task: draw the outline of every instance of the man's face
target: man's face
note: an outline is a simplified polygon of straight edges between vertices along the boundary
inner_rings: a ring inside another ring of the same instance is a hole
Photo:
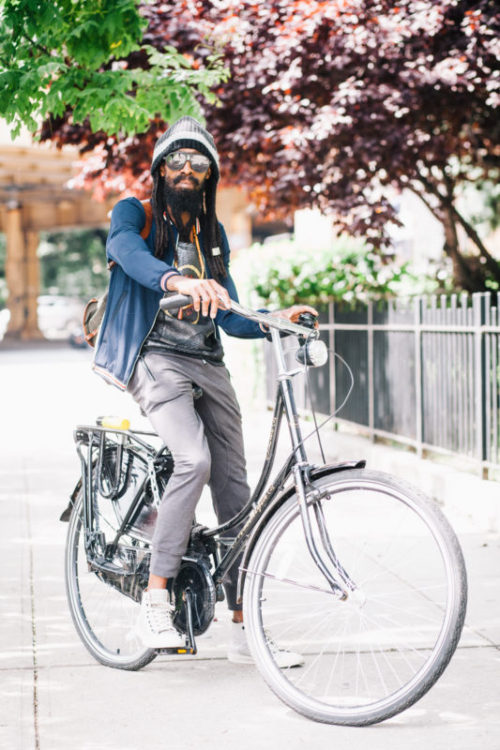
[[[211,172],[208,159],[196,149],[190,148],[181,148],[167,156],[167,159],[163,161],[160,167],[160,173],[169,187],[179,190],[200,190],[209,177]],[[190,154],[195,162],[195,169],[189,159]],[[179,163],[185,158],[183,166],[179,167]],[[204,169],[204,161],[208,162]]]

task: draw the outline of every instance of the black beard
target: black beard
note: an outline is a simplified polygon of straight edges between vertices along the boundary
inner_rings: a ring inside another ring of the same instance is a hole
[[[183,178],[180,176],[174,179],[171,184],[166,178],[163,183],[163,193],[164,205],[168,206],[169,212],[179,233],[179,237],[180,241],[189,241],[192,228],[194,225],[197,217],[201,214],[203,205],[203,194],[198,182],[194,183],[195,178],[193,176],[193,188],[181,188],[175,187],[176,182]],[[187,224],[183,224],[181,217],[183,213],[189,214],[189,219]]]

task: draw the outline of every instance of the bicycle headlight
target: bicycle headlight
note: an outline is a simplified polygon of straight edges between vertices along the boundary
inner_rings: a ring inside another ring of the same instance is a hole
[[[296,351],[296,358],[299,363],[315,367],[322,366],[327,362],[328,356],[328,350],[326,345],[323,341],[316,339],[317,340],[307,341]]]

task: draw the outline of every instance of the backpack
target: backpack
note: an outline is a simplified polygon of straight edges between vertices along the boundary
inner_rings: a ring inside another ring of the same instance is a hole
[[[108,295],[108,290],[102,296],[91,298],[87,303],[84,309],[83,316],[83,326],[84,338],[91,347],[94,347],[105,312]],[[151,204],[149,200],[141,201],[147,217],[145,223],[140,235],[145,241],[148,238],[151,231],[153,219]],[[116,265],[116,261],[108,261],[108,268],[109,272]]]

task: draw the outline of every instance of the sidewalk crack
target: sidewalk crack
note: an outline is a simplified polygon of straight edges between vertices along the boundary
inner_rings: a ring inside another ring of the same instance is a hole
[[[39,720],[38,699],[38,679],[37,638],[36,622],[35,599],[34,570],[34,555],[31,522],[31,512],[28,500],[26,503],[26,517],[27,531],[29,550],[29,580],[30,600],[32,655],[33,685],[33,712],[34,732],[35,750],[40,750]]]

